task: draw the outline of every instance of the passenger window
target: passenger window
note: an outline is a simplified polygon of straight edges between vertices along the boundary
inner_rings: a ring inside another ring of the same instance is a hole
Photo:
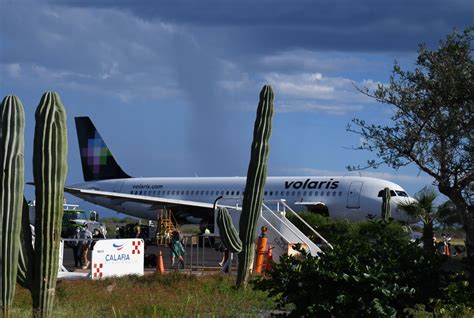
[[[157,195],[159,196],[161,192],[162,191],[157,191]]]
[[[284,191],[281,191],[280,194],[281,197],[285,196],[284,195]]]
[[[307,194],[307,192],[305,190],[303,193],[303,196],[306,196]]]
[[[272,190],[271,192],[270,190],[270,196],[274,195],[273,194]]]
[[[336,191],[335,191],[331,194],[334,196],[336,196]]]
[[[329,190],[327,193],[327,196],[330,196],[331,194],[331,192]]]
[[[231,191],[231,195],[234,196],[234,191]]]
[[[190,194],[193,195],[194,195],[194,190],[191,190]]]
[[[238,191],[237,190],[236,195],[239,196],[240,192]]]
[[[288,191],[286,191],[286,196],[289,196],[290,194],[290,192]]]
[[[342,196],[342,191],[340,191],[339,194],[339,196]]]
[[[139,194],[142,195],[142,191],[140,191]]]
[[[206,191],[206,195],[208,196],[209,195],[209,191]]]
[[[322,190],[321,195],[322,196],[324,196],[324,192]]]
[[[292,191],[292,194],[290,195],[295,196],[295,191]]]
[[[298,191],[297,194],[298,197],[301,196],[301,191]]]
[[[221,195],[224,195],[225,192],[223,191],[221,191]]]
[[[264,196],[267,196],[267,191],[264,191]]]
[[[210,194],[212,197],[214,195],[214,191],[211,191]]]
[[[316,190],[314,195],[317,196],[318,196],[319,192],[317,191]]]
[[[313,192],[311,190],[309,193],[309,196],[312,196]]]

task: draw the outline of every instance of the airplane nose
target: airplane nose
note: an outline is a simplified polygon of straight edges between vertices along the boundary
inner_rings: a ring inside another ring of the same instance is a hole
[[[397,216],[394,215],[395,218],[409,223],[412,224],[412,223],[416,223],[420,220],[416,217],[412,216],[408,214],[403,210],[398,207],[398,204],[402,203],[405,204],[409,204],[417,202],[417,200],[411,197],[405,197],[403,198],[396,198],[398,199],[392,201],[392,210]]]

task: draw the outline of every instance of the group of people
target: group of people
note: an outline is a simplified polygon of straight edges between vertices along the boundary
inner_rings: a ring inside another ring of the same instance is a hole
[[[452,239],[450,234],[441,233],[442,239],[443,240],[437,241],[437,237],[433,236],[433,243],[437,253],[442,254],[449,256],[453,256],[457,254],[463,252],[461,251],[463,250],[456,246],[453,250],[451,247],[451,241]]]
[[[76,232],[72,238],[74,239],[71,243],[73,250],[75,266],[77,268],[87,269],[90,264],[88,257],[89,250],[92,250],[96,242],[101,239],[105,239],[105,237],[98,229],[94,229],[92,233],[86,224],[81,228],[77,227]],[[180,234],[178,231],[173,231],[169,245],[170,250],[171,264],[172,268],[175,268],[175,264],[179,269],[184,269],[185,265],[184,257],[186,253],[186,250]],[[218,263],[222,268],[223,272],[228,272],[232,258],[232,254],[221,244],[218,249],[222,252],[222,260]],[[139,225],[135,229],[135,238],[142,238],[143,234]]]
[[[73,236],[74,241],[71,241],[71,246],[72,244],[75,266],[77,268],[87,269],[90,264],[88,257],[89,250],[92,250],[96,242],[101,239],[105,239],[105,237],[98,229],[94,229],[93,232],[90,231],[86,223],[82,228],[76,228],[76,232]]]

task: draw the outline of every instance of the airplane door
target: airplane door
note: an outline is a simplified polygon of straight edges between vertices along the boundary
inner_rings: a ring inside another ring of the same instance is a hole
[[[120,192],[122,188],[124,183],[122,182],[117,182],[114,184],[113,191],[114,192],[120,193],[118,192]]]
[[[350,186],[347,199],[347,208],[360,208],[360,194],[363,182],[361,181],[351,182]]]

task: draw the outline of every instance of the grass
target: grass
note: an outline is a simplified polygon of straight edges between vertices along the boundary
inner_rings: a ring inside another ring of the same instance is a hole
[[[255,291],[250,288],[243,290],[234,289],[235,277],[223,276],[219,274],[199,277],[184,274],[174,273],[166,275],[153,274],[141,277],[133,276],[121,278],[113,278],[100,281],[59,281],[57,285],[55,304],[54,317],[199,317],[211,317],[260,316],[276,307],[274,301],[268,297],[265,292]],[[13,317],[31,317],[31,298],[28,291],[18,286],[13,311]]]

